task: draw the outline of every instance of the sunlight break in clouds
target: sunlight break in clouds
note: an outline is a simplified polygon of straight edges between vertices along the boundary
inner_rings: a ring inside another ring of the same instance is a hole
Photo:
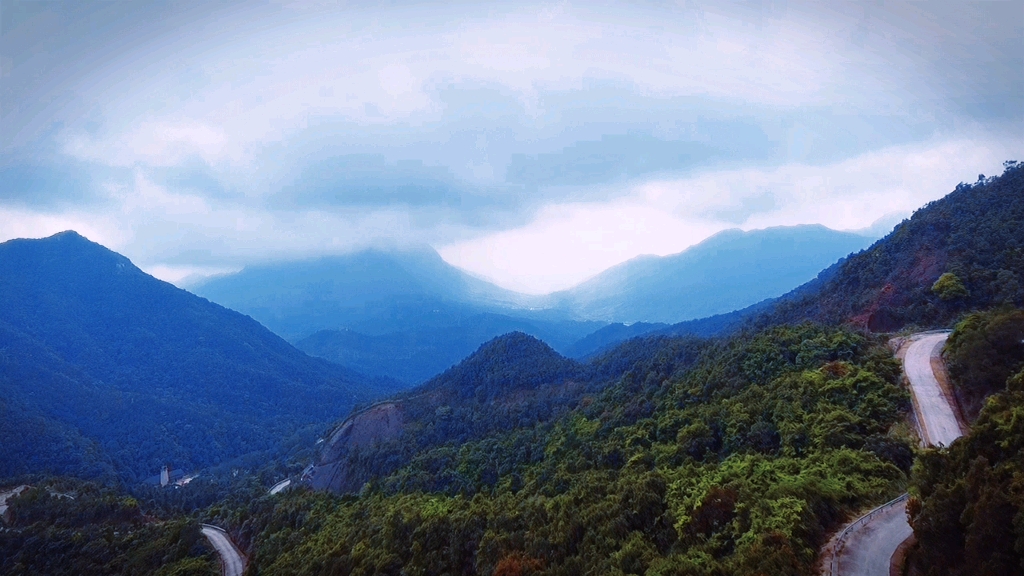
[[[963,167],[986,167],[988,176],[1001,173],[1002,163],[990,160],[1014,152],[1001,144],[954,140],[925,147],[902,147],[873,152],[829,166],[787,165],[772,169],[749,169],[706,173],[685,179],[655,180],[633,184],[628,195],[610,202],[560,204],[547,207],[527,226],[441,247],[440,253],[447,261],[487,278],[504,287],[536,295],[564,289],[638,254],[666,255],[679,252],[717,232],[730,228],[749,230],[781,225],[820,224],[838,230],[866,229],[879,219],[897,213],[909,217],[914,210],[952,191],[958,181],[973,181],[978,175]]]

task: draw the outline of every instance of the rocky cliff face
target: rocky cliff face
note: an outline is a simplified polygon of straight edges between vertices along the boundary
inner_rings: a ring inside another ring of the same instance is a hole
[[[318,461],[309,473],[308,480],[314,489],[344,493],[358,491],[368,479],[348,465],[350,457],[356,456],[359,450],[396,439],[404,429],[405,419],[402,405],[398,402],[385,402],[371,407],[348,418],[330,434],[323,444]]]

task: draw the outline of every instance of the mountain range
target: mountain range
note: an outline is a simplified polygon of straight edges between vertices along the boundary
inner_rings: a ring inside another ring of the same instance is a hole
[[[720,232],[680,253],[664,257],[640,256],[613,267],[569,290],[552,295],[556,308],[566,309],[575,317],[623,323],[650,322],[673,323],[735,311],[768,298],[777,297],[812,279],[822,270],[847,255],[867,247],[874,239],[857,234],[835,231],[819,225],[787,226],[745,232],[735,229]]]
[[[369,374],[391,377],[411,384],[422,382],[458,362],[485,341],[510,331],[521,331],[541,339],[561,353],[580,358],[629,337],[650,331],[644,322],[670,324],[727,313],[782,294],[815,276],[821,269],[872,242],[870,237],[816,226],[794,226],[752,231],[727,230],[679,254],[663,257],[645,256],[623,263],[570,290],[544,296],[524,295],[500,288],[447,264],[432,248],[374,249],[352,254],[248,267],[237,273],[210,279],[189,287],[195,294],[250,315],[306,352]],[[631,325],[595,333],[610,322]],[[670,333],[708,333],[687,328]]]

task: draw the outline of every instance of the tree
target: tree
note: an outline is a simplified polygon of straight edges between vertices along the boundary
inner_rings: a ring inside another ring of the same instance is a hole
[[[944,301],[950,301],[960,299],[969,296],[969,292],[959,277],[949,271],[940,276],[932,286],[932,290],[938,297]]]

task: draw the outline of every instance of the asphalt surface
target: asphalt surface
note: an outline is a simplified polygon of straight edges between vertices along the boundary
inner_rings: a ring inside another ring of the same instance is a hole
[[[924,334],[912,342],[907,351],[904,363],[904,369],[910,382],[913,393],[915,407],[919,416],[923,439],[928,446],[947,446],[962,435],[959,425],[947,398],[940,387],[932,368],[932,359],[939,356],[943,345],[948,337],[948,333]]]
[[[245,561],[236,547],[223,530],[209,525],[202,525],[202,532],[208,539],[217,551],[221,559],[223,576],[242,576],[245,566]]]
[[[876,512],[873,518],[850,532],[845,541],[845,545],[839,556],[837,574],[843,576],[889,576],[891,558],[900,544],[914,533],[908,522],[906,514],[906,502],[904,501],[887,509]]]
[[[948,398],[942,391],[933,369],[932,359],[940,360],[942,347],[948,337],[948,333],[924,333],[913,337],[905,355],[903,366],[911,387],[914,407],[918,417],[923,442],[929,446],[947,446],[962,433]],[[836,576],[889,576],[891,559],[899,545],[914,533],[906,518],[906,501],[885,509],[872,511],[872,518],[849,531],[838,556]],[[829,569],[826,565],[826,575]]]

